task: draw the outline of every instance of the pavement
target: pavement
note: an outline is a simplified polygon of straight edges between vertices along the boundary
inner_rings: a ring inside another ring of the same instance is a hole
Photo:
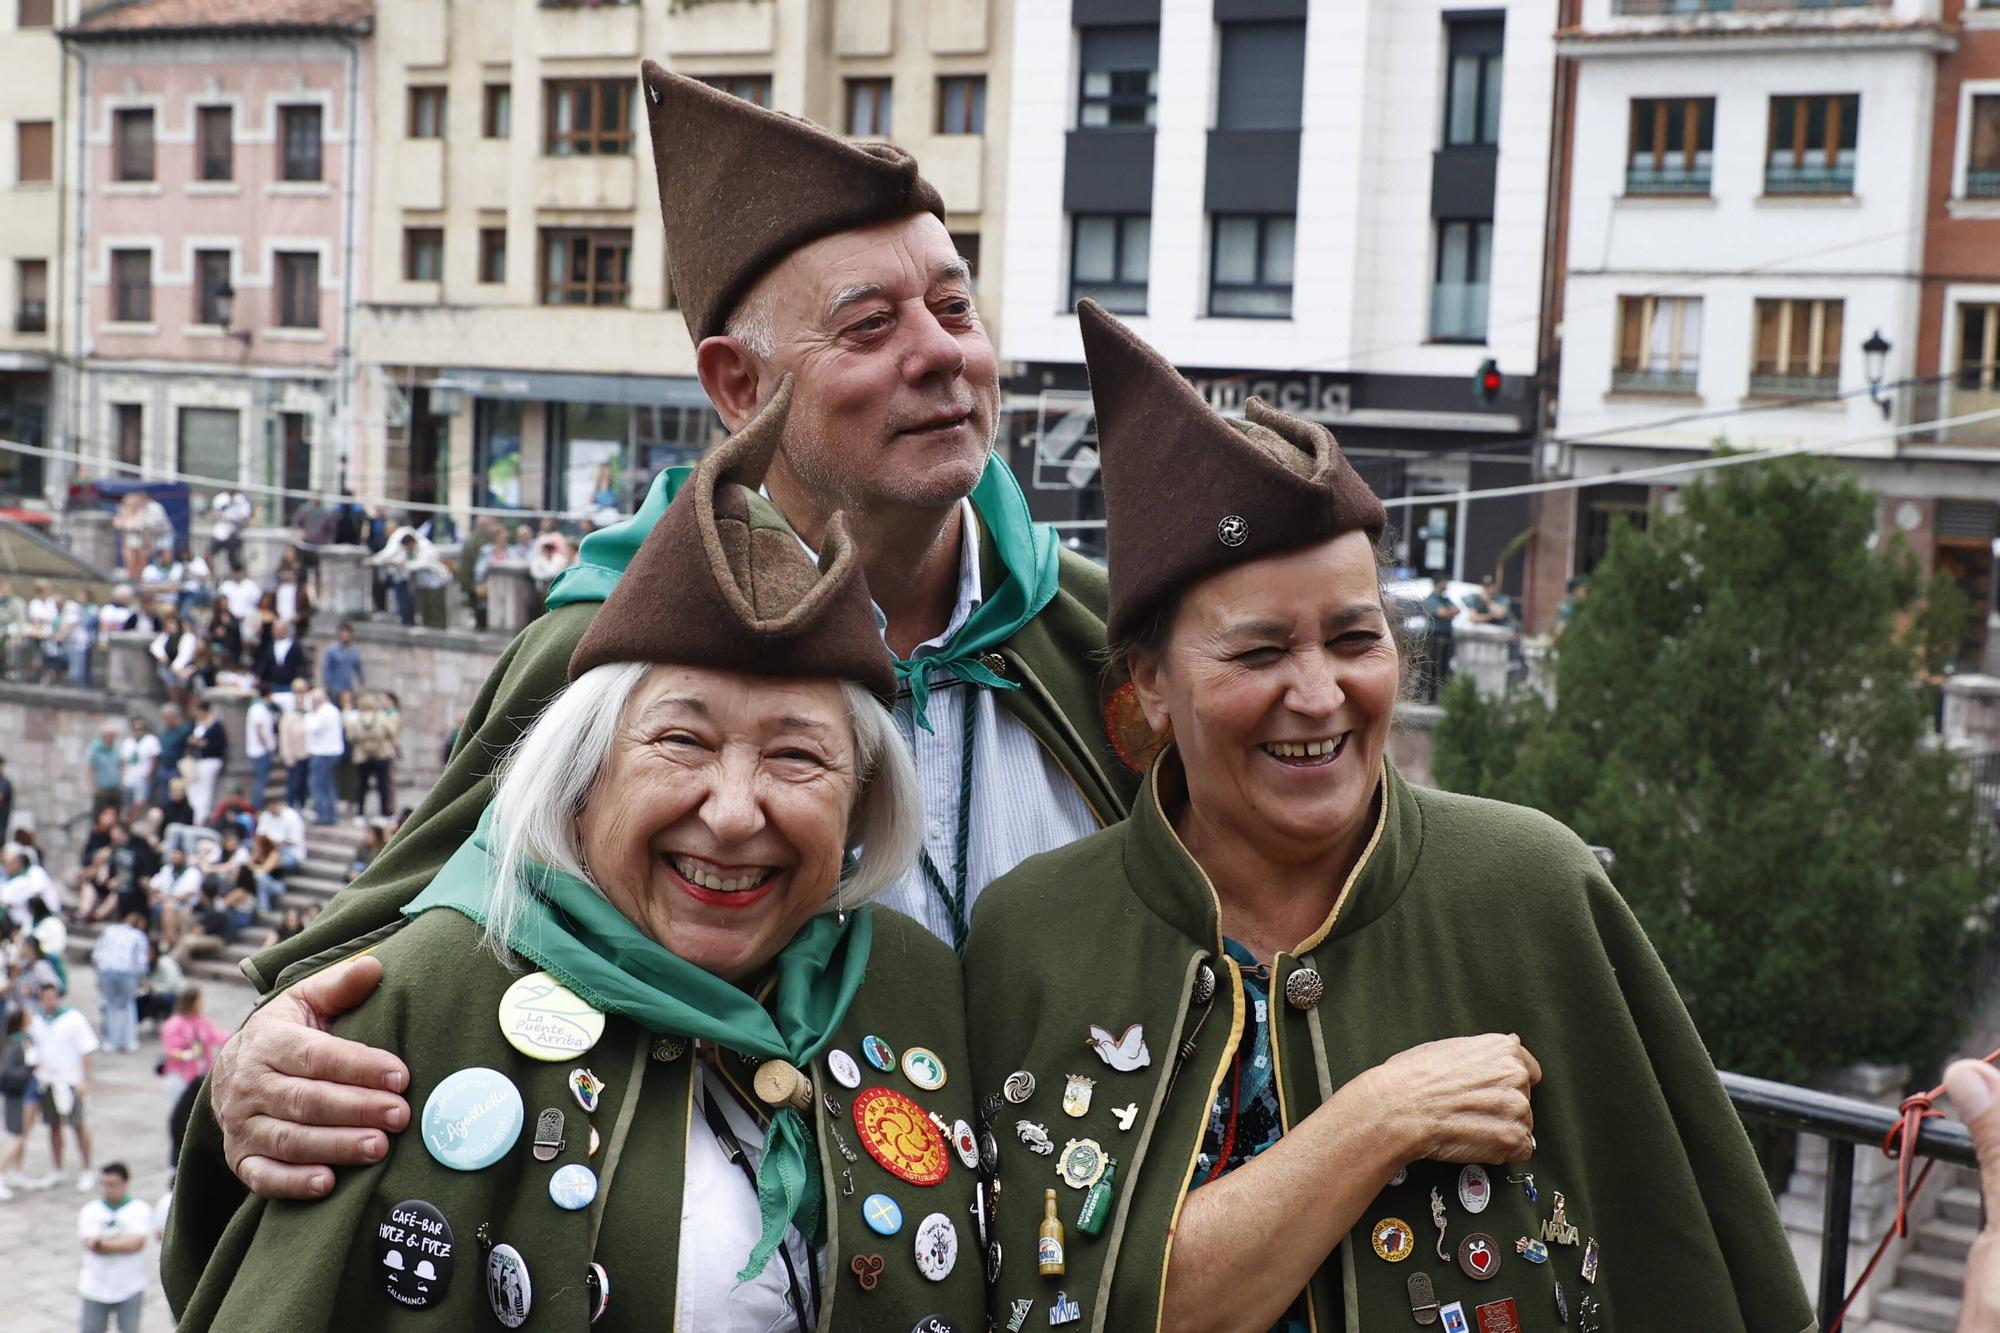
[[[79,1327],[80,1305],[75,1286],[82,1252],[75,1233],[78,1210],[91,1196],[74,1188],[78,1169],[74,1142],[65,1138],[66,1178],[47,1190],[18,1191],[12,1202],[0,1202],[0,1328],[9,1333],[73,1333]],[[93,1057],[92,1089],[86,1108],[96,1165],[120,1159],[132,1170],[133,1194],[156,1204],[168,1186],[166,1118],[169,1110],[165,1086],[153,1071],[160,1054],[157,1038],[148,1028],[137,1054],[100,1053]],[[245,985],[203,985],[207,1015],[225,1030],[234,1031],[249,1011],[253,992]],[[71,962],[72,1003],[99,1027],[96,979],[91,968]],[[140,1329],[148,1333],[162,1333],[173,1325],[156,1278],[146,1298]],[[25,1173],[34,1178],[51,1170],[46,1127],[38,1124],[26,1155]],[[148,1248],[149,1262],[157,1266],[157,1245]]]

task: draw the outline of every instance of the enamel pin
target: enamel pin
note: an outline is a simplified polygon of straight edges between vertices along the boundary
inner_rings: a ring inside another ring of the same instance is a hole
[[[1121,1132],[1129,1132],[1136,1118],[1138,1108],[1134,1102],[1122,1108],[1115,1108],[1113,1113]]]
[[[1527,1201],[1532,1203],[1538,1201],[1538,1193],[1535,1183],[1535,1176],[1531,1173],[1520,1172],[1511,1174],[1507,1177],[1509,1183],[1516,1183],[1522,1185]]]
[[[1022,1104],[1034,1094],[1036,1081],[1032,1073],[1025,1071],[1017,1071],[1006,1078],[1003,1090],[1006,1101],[1013,1104]]]
[[[1094,1079],[1079,1075],[1071,1074],[1067,1078],[1061,1106],[1065,1113],[1074,1118],[1080,1118],[1088,1112],[1092,1098]]]
[[[1079,1304],[1067,1295],[1066,1291],[1059,1291],[1050,1308],[1049,1315],[1049,1322],[1051,1326],[1073,1323],[1080,1319],[1081,1313]]]
[[[1470,1333],[1463,1308],[1462,1303],[1454,1301],[1443,1306],[1440,1311],[1443,1333]]]
[[[1414,1252],[1414,1236],[1408,1223],[1400,1218],[1390,1217],[1379,1221],[1373,1228],[1371,1237],[1374,1250],[1380,1259],[1392,1263],[1403,1262]]]
[[[1466,1165],[1459,1175],[1457,1188],[1460,1204],[1467,1212],[1475,1215],[1484,1212],[1491,1202],[1491,1188],[1490,1179],[1484,1168],[1478,1165]]]
[[[1142,1025],[1131,1024],[1121,1037],[1114,1038],[1110,1030],[1091,1023],[1086,1045],[1114,1070],[1121,1072],[1131,1072],[1150,1064],[1150,1054],[1145,1041]]]
[[[594,1113],[606,1084],[586,1068],[577,1068],[569,1072],[568,1083],[573,1095],[581,1108],[587,1113]]]
[[[1009,1333],[1022,1333],[1027,1318],[1035,1303],[1029,1298],[1015,1299],[1010,1307],[1009,1318],[1006,1327]]]
[[[905,1052],[902,1059],[902,1067],[905,1077],[920,1090],[935,1091],[944,1085],[947,1075],[941,1060],[932,1052],[925,1048],[912,1047]]]
[[[861,1290],[865,1293],[873,1292],[885,1267],[885,1262],[880,1254],[855,1254],[850,1262],[850,1270],[854,1275]]]
[[[1532,1263],[1541,1264],[1546,1263],[1549,1257],[1548,1249],[1542,1241],[1522,1236],[1516,1240],[1516,1252]]]
[[[1459,1247],[1458,1260],[1460,1268],[1471,1278],[1482,1281],[1489,1280],[1498,1274],[1500,1266],[1500,1253],[1498,1244],[1492,1237],[1482,1233],[1473,1233],[1464,1238]]]
[[[1595,1283],[1600,1261],[1598,1242],[1593,1238],[1586,1244],[1581,1266],[1581,1280],[1586,1283]]]
[[[1073,1140],[1067,1142],[1058,1161],[1057,1170],[1064,1182],[1073,1188],[1086,1189],[1095,1184],[1104,1175],[1106,1160],[1101,1146],[1093,1139]]]
[[[1551,1245],[1562,1245],[1575,1246],[1581,1241],[1577,1228],[1569,1222],[1566,1216],[1566,1201],[1563,1193],[1557,1190],[1553,1195],[1553,1215],[1544,1222],[1541,1232],[1541,1239]]]
[[[1498,1301],[1476,1307],[1475,1312],[1479,1333],[1523,1333],[1515,1300],[1510,1297]]]

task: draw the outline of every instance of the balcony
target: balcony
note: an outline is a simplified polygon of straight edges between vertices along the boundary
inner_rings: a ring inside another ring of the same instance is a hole
[[[1710,195],[1712,186],[1712,169],[1707,165],[1692,167],[1645,167],[1634,165],[1628,167],[1625,184],[1626,195],[1704,197]]]
[[[22,303],[17,312],[14,323],[15,332],[21,334],[38,334],[47,332],[46,303],[39,301],[27,301]]]
[[[1431,297],[1430,336],[1433,341],[1484,343],[1487,335],[1489,287],[1487,283],[1439,282],[1434,286]]]
[[[1758,371],[1751,374],[1748,393],[1754,397],[1792,399],[1833,398],[1839,393],[1838,373],[1820,375],[1771,373]]]
[[[1987,370],[1983,388],[1981,368],[1976,367],[1961,373],[1960,382],[1922,383],[1900,386],[1893,390],[1898,419],[1912,425],[1948,421],[2000,410],[2000,375]],[[1902,449],[1975,450],[2000,453],[2000,415],[1954,425],[1930,426],[1903,436]]]
[[[1972,199],[2000,199],[2000,168],[1970,169],[1967,174],[1965,197]]]
[[[1850,195],[1854,192],[1855,168],[1851,162],[1831,164],[1787,165],[1767,165],[1764,181],[1764,194],[1774,196],[1827,195]]]
[[[1710,13],[1763,13],[1810,10],[1861,8],[1889,8],[1892,0],[1614,0],[1613,12],[1621,16],[1659,16]]]
[[[1611,388],[1615,392],[1637,394],[1686,396],[1697,392],[1697,371],[1693,369],[1667,370],[1627,368],[1614,368]]]

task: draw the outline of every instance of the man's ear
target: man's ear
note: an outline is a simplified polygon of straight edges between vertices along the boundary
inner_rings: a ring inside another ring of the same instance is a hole
[[[726,335],[716,335],[703,340],[697,350],[697,371],[702,386],[721,417],[727,430],[733,434],[754,418],[761,404],[760,391],[761,374],[757,360],[741,341]]]

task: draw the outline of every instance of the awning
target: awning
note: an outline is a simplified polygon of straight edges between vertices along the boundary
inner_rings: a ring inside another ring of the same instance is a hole
[[[708,408],[711,404],[697,377],[603,375],[515,370],[453,369],[425,383],[424,388],[458,388],[475,397],[510,400]]]

